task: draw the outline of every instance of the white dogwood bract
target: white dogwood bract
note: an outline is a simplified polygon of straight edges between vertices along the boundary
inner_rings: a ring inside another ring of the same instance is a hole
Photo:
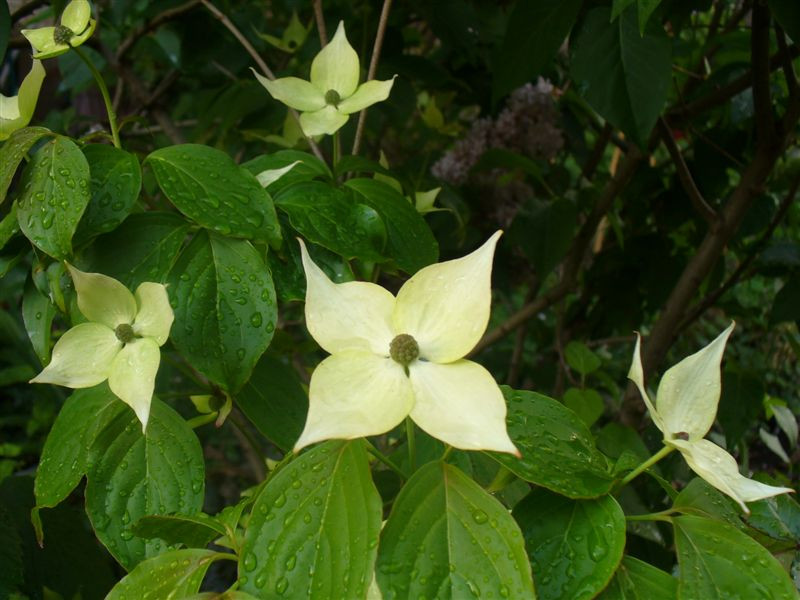
[[[736,324],[732,324],[708,345],[696,353],[687,357],[666,371],[659,384],[654,405],[645,390],[640,348],[641,340],[638,335],[631,367],[628,376],[637,386],[655,424],[664,435],[664,444],[679,450],[693,471],[710,484],[734,499],[746,513],[750,513],[745,503],[793,491],[789,488],[767,485],[745,477],[740,473],[735,459],[724,449],[704,438],[712,426],[716,417],[721,390],[720,364],[727,340]]]
[[[295,451],[315,442],[335,438],[351,439],[388,432],[409,416],[418,426],[432,436],[454,447],[471,450],[490,450],[519,454],[506,431],[506,406],[503,395],[490,373],[478,364],[463,358],[477,343],[488,325],[491,299],[491,272],[495,246],[502,232],[498,231],[481,247],[465,257],[424,267],[409,279],[395,296],[381,286],[365,282],[333,283],[311,259],[302,240],[301,249],[307,284],[305,313],[308,330],[323,349],[331,354],[313,371],[309,393],[309,410],[305,427],[295,446]]]
[[[107,380],[111,391],[133,409],[145,430],[148,421],[155,380],[160,360],[160,348],[167,340],[174,317],[164,284],[144,282],[139,285],[134,296],[123,284],[113,278],[97,273],[86,273],[68,265],[76,289],[78,308],[89,321],[77,325],[66,332],[55,344],[50,364],[30,382],[55,384],[75,389],[91,387]]]
[[[7,139],[12,133],[28,125],[34,113],[43,80],[45,76],[45,69],[40,61],[34,59],[30,72],[26,75],[21,84],[17,95],[9,97],[0,94],[0,141]]]
[[[384,81],[372,80],[359,84],[360,71],[359,58],[347,39],[343,22],[340,22],[333,38],[316,56],[311,63],[310,82],[293,76],[271,80],[253,71],[258,80],[276,100],[301,112],[300,124],[305,135],[314,136],[334,133],[347,122],[349,115],[388,98],[394,79]]]

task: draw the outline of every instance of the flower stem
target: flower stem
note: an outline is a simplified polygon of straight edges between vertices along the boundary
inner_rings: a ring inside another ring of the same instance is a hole
[[[669,515],[676,511],[671,508],[663,511],[651,513],[632,515],[626,515],[626,521],[664,521],[669,522]]]
[[[332,161],[331,170],[335,172],[336,167],[339,162],[341,155],[341,141],[340,136],[338,131],[333,134],[332,139]]]
[[[628,483],[640,474],[652,466],[670,453],[676,449],[674,447],[665,445],[663,448],[642,463],[622,479],[619,485],[620,487]]]
[[[108,116],[112,139],[113,143],[116,148],[121,148],[118,126],[116,116],[109,93],[108,89],[101,75],[91,61],[81,49],[76,46],[71,48],[86,65],[92,74],[95,80],[103,98]]]
[[[491,493],[495,493],[500,491],[509,485],[513,481],[516,479],[516,475],[504,466],[501,466],[492,481],[486,489],[487,492]]]
[[[390,459],[376,448],[372,443],[365,439],[364,440],[367,451],[379,461],[388,467],[402,478],[405,480],[407,477],[405,473]]]
[[[407,444],[408,448],[409,464],[410,471],[413,472],[416,470],[416,448],[414,422],[408,417],[406,417],[405,426],[406,424]]]

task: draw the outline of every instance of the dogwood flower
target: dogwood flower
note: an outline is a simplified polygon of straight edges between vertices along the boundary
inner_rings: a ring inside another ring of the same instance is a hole
[[[658,386],[655,406],[651,401],[644,386],[640,347],[641,341],[638,335],[631,367],[628,376],[638,388],[655,424],[664,435],[663,441],[665,445],[679,450],[693,471],[710,484],[736,501],[746,514],[750,512],[745,503],[793,491],[789,488],[770,486],[745,477],[740,474],[736,460],[721,447],[704,438],[713,424],[716,417],[721,389],[720,365],[726,342],[735,325],[731,323],[729,327],[704,348],[683,360],[666,371]]]
[[[358,85],[360,70],[358,55],[347,40],[343,22],[340,22],[333,38],[314,58],[311,66],[310,81],[289,77],[270,80],[253,71],[257,79],[275,99],[301,112],[300,124],[306,136],[333,134],[347,122],[349,115],[388,98],[394,79],[385,81],[371,80]]]
[[[87,0],[73,0],[64,8],[59,25],[34,29],[25,29],[21,31],[35,50],[33,57],[39,59],[51,58],[67,52],[70,48],[83,44],[93,33],[97,22],[91,18],[91,6]]]
[[[144,433],[147,424],[156,375],[160,360],[160,347],[166,342],[174,317],[164,284],[145,282],[139,285],[134,296],[123,284],[113,278],[97,273],[85,273],[67,264],[75,286],[79,311],[89,320],[68,330],[55,345],[50,364],[30,382],[37,383],[50,383],[75,389],[95,386],[107,379],[111,391],[132,408],[141,422]]]
[[[395,296],[381,286],[365,282],[333,283],[310,258],[304,244],[300,241],[307,286],[305,311],[308,330],[323,349],[331,354],[312,373],[309,394],[309,410],[305,427],[295,446],[296,451],[311,443],[332,438],[350,439],[388,432],[408,416],[427,433],[455,447],[473,450],[483,449],[519,454],[506,432],[506,404],[495,379],[481,365],[462,358],[476,345],[488,323],[491,299],[490,278],[495,245],[502,232],[498,231],[481,248],[462,258],[424,267],[409,279]]]
[[[13,132],[26,126],[30,121],[34,112],[43,80],[45,76],[45,70],[40,61],[34,59],[31,70],[25,77],[19,89],[17,96],[9,97],[0,94],[0,141],[7,139]]]

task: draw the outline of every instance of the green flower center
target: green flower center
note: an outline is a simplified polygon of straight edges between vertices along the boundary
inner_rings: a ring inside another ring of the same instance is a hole
[[[341,96],[337,91],[333,89],[329,89],[325,95],[325,100],[328,105],[332,105],[336,108],[341,101]]]
[[[55,27],[54,34],[54,41],[58,44],[69,44],[71,38],[75,36],[75,33],[70,28],[63,25],[59,25]]]
[[[134,340],[136,336],[133,329],[131,325],[124,323],[118,325],[115,329],[115,334],[118,340],[125,344],[126,344]]]
[[[390,357],[396,362],[406,367],[419,356],[419,347],[417,342],[411,335],[405,334],[400,334],[393,339],[390,344]]]

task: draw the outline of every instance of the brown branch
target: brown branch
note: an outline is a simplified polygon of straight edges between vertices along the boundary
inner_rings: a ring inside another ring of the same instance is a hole
[[[122,65],[117,65],[116,70],[140,105],[143,106],[141,110],[145,110],[148,104],[151,95],[144,85],[134,74],[132,70]],[[161,128],[164,133],[174,145],[185,143],[185,139],[182,133],[175,125],[165,110],[153,105],[147,109]]]
[[[708,295],[697,305],[691,311],[678,327],[678,332],[681,332],[718,301],[720,297],[738,283],[750,266],[763,250],[786,215],[793,201],[800,186],[800,177],[797,177],[794,181],[768,226],[758,241],[754,243],[752,250],[748,255],[737,267],[721,286]]]
[[[708,204],[697,187],[689,169],[684,160],[680,150],[672,135],[670,127],[663,118],[659,118],[658,123],[658,128],[662,139],[675,165],[678,177],[695,210],[709,225],[713,225],[717,219],[717,215],[713,208]]]
[[[323,48],[328,44],[328,39],[322,5],[322,0],[313,0],[313,9],[321,46]]]
[[[374,79],[376,73],[388,20],[389,13],[391,8],[392,0],[384,0],[380,16],[369,67],[366,82]],[[360,111],[357,127],[351,154],[357,155],[359,151],[366,119],[367,109],[365,108]]]
[[[485,334],[469,355],[474,355],[501,339],[530,319],[567,295],[573,288],[582,263],[597,229],[602,219],[637,168],[643,157],[640,151],[632,145],[630,150],[620,165],[614,177],[609,181],[572,243],[562,264],[562,274],[559,282],[545,293],[524,306],[500,325]]]
[[[782,57],[782,67],[789,94],[789,105],[786,112],[780,123],[780,134],[785,135],[793,118],[791,113],[797,110],[797,105],[800,104],[800,85],[797,78],[792,61],[789,57],[789,51],[783,29],[776,22],[775,27],[779,50]]]
[[[753,3],[752,18],[751,49],[752,77],[752,89],[755,119],[756,123],[756,138],[758,146],[769,147],[775,145],[777,134],[771,99],[770,88],[769,49],[770,17],[766,2],[755,0]]]
[[[612,136],[613,128],[610,123],[606,123],[601,130],[589,156],[582,167],[582,173],[583,177],[590,180],[593,177],[596,170],[605,153],[606,148]]]
[[[512,387],[517,387],[517,384],[521,370],[524,354],[524,345],[528,330],[527,323],[525,323],[518,328],[515,336],[515,340],[509,367],[509,372],[506,383]],[[540,286],[541,278],[534,276],[526,295],[525,302],[530,302],[536,295]]]

